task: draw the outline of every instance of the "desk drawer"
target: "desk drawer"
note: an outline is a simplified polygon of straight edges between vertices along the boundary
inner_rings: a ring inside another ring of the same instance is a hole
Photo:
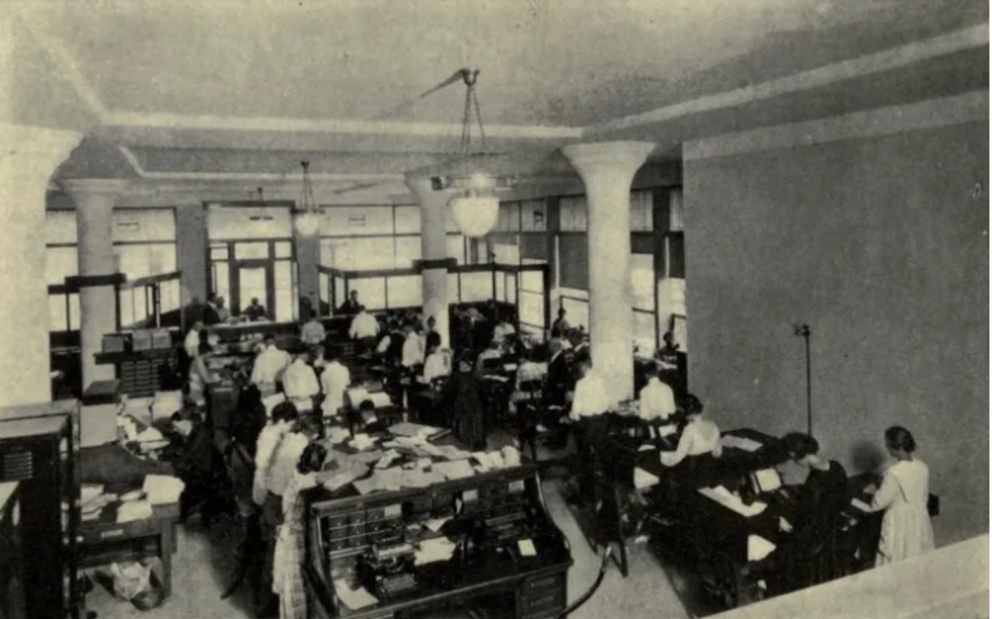
[[[106,542],[145,536],[154,533],[153,523],[148,520],[138,520],[119,524],[108,524],[95,527],[84,527],[80,529],[81,544],[86,545],[94,545]]]

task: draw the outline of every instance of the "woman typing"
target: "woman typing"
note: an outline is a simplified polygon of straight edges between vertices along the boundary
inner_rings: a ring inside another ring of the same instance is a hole
[[[660,456],[662,465],[669,467],[675,467],[688,458],[691,463],[696,457],[709,455],[720,457],[722,453],[719,429],[717,425],[703,416],[703,405],[696,396],[690,394],[686,396],[685,411],[687,423],[682,433],[675,451],[662,451]]]

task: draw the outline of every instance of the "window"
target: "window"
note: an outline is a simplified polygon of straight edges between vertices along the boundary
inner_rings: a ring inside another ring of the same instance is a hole
[[[113,210],[113,221],[112,236],[114,243],[126,243],[130,242],[139,243],[160,241],[175,242],[176,236],[175,214],[173,209],[145,209],[125,208]]]
[[[504,202],[499,204],[498,219],[494,230],[504,232],[518,232],[520,229],[520,202]]]
[[[492,249],[497,263],[502,264],[520,264],[520,254],[518,245],[512,244],[494,243]]]
[[[464,237],[460,235],[449,235],[447,237],[447,256],[450,258],[455,258],[458,264],[460,265],[465,263],[465,244]]]
[[[562,306],[567,312],[567,319],[570,325],[574,328],[581,326],[587,331],[589,330],[589,322],[588,301],[584,300],[566,297],[562,297]]]
[[[560,226],[562,231],[585,231],[587,227],[586,200],[585,196],[576,196],[574,197],[563,197],[560,201]]]
[[[172,272],[177,270],[176,243],[142,243],[139,244],[115,245],[114,251],[117,264],[117,271],[126,275],[129,281],[153,275]]]
[[[394,208],[395,225],[394,232],[397,234],[420,234],[421,230],[421,218],[419,206],[398,206]]]
[[[633,310],[632,324],[632,328],[634,343],[640,354],[645,355],[651,355],[657,347],[655,316],[654,312],[647,312],[636,310]]]
[[[422,292],[422,284],[420,275],[414,275],[410,276],[398,276],[388,278],[387,282],[388,304],[390,308],[411,307],[419,307],[423,305]]]
[[[461,302],[477,302],[486,301],[492,298],[493,288],[493,274],[490,272],[475,272],[471,273],[459,273],[461,290],[460,293]]]
[[[630,259],[631,299],[633,308],[648,311],[653,313],[655,308],[655,275],[653,265],[653,256],[648,254],[631,254]]]
[[[66,277],[76,276],[78,273],[78,249],[74,246],[69,247],[48,247],[46,250],[46,263],[45,267],[46,275],[46,281],[48,285],[59,285],[63,284]]]
[[[635,191],[630,194],[630,217],[631,231],[653,231],[653,192],[649,190],[646,191]]]
[[[670,191],[670,218],[672,231],[680,231],[684,230],[684,217],[683,192],[679,187]]]
[[[543,232],[547,230],[547,200],[528,200],[521,203],[521,230],[525,232]]]
[[[394,268],[412,268],[413,261],[421,259],[421,240],[420,236],[411,236],[409,237],[396,237],[394,241],[395,245],[395,251]]]

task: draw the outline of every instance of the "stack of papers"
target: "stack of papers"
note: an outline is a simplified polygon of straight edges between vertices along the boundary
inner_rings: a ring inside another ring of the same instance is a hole
[[[175,477],[166,475],[150,475],[145,476],[143,486],[143,490],[147,498],[148,503],[155,505],[174,503],[178,502],[181,494],[185,486],[181,480]]]
[[[442,446],[439,446],[438,449],[443,457],[451,461],[460,460],[465,460],[472,457],[472,453],[451,445],[446,445]]]
[[[122,503],[117,510],[117,523],[122,523],[151,518],[153,514],[152,504],[147,500],[140,500]]]
[[[438,538],[427,540],[421,542],[418,549],[415,554],[415,565],[422,565],[437,562],[450,560],[457,546],[445,537]]]
[[[727,508],[746,517],[751,517],[761,513],[767,508],[767,504],[759,501],[756,501],[750,505],[745,505],[739,496],[735,495],[722,486],[699,489],[699,493],[713,500]]]
[[[754,440],[742,437],[731,435],[724,435],[721,439],[721,446],[728,448],[737,448],[749,452],[753,452],[762,447],[762,444]]]
[[[396,459],[400,458],[400,454],[394,450],[390,449],[382,455],[380,459],[375,465],[375,469],[384,469],[390,466]]]
[[[440,432],[442,429],[409,422],[401,422],[390,427],[388,431],[396,437],[406,436],[407,437],[419,437],[426,439]]]
[[[350,438],[350,433],[348,429],[338,426],[332,426],[328,429],[326,441],[331,444],[339,444]]]
[[[361,587],[353,589],[346,583],[341,580],[334,580],[335,591],[340,602],[353,611],[357,611],[370,606],[378,604],[379,600]]]

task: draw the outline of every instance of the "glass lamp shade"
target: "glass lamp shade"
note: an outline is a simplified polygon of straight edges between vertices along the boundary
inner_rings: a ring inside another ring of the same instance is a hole
[[[296,222],[296,226],[299,233],[305,236],[311,236],[317,233],[320,227],[320,219],[319,214],[311,212],[304,212],[297,215]]]
[[[459,229],[467,237],[481,237],[487,234],[497,223],[499,210],[499,200],[496,196],[474,195],[469,194],[454,197],[449,202],[453,217]]]

